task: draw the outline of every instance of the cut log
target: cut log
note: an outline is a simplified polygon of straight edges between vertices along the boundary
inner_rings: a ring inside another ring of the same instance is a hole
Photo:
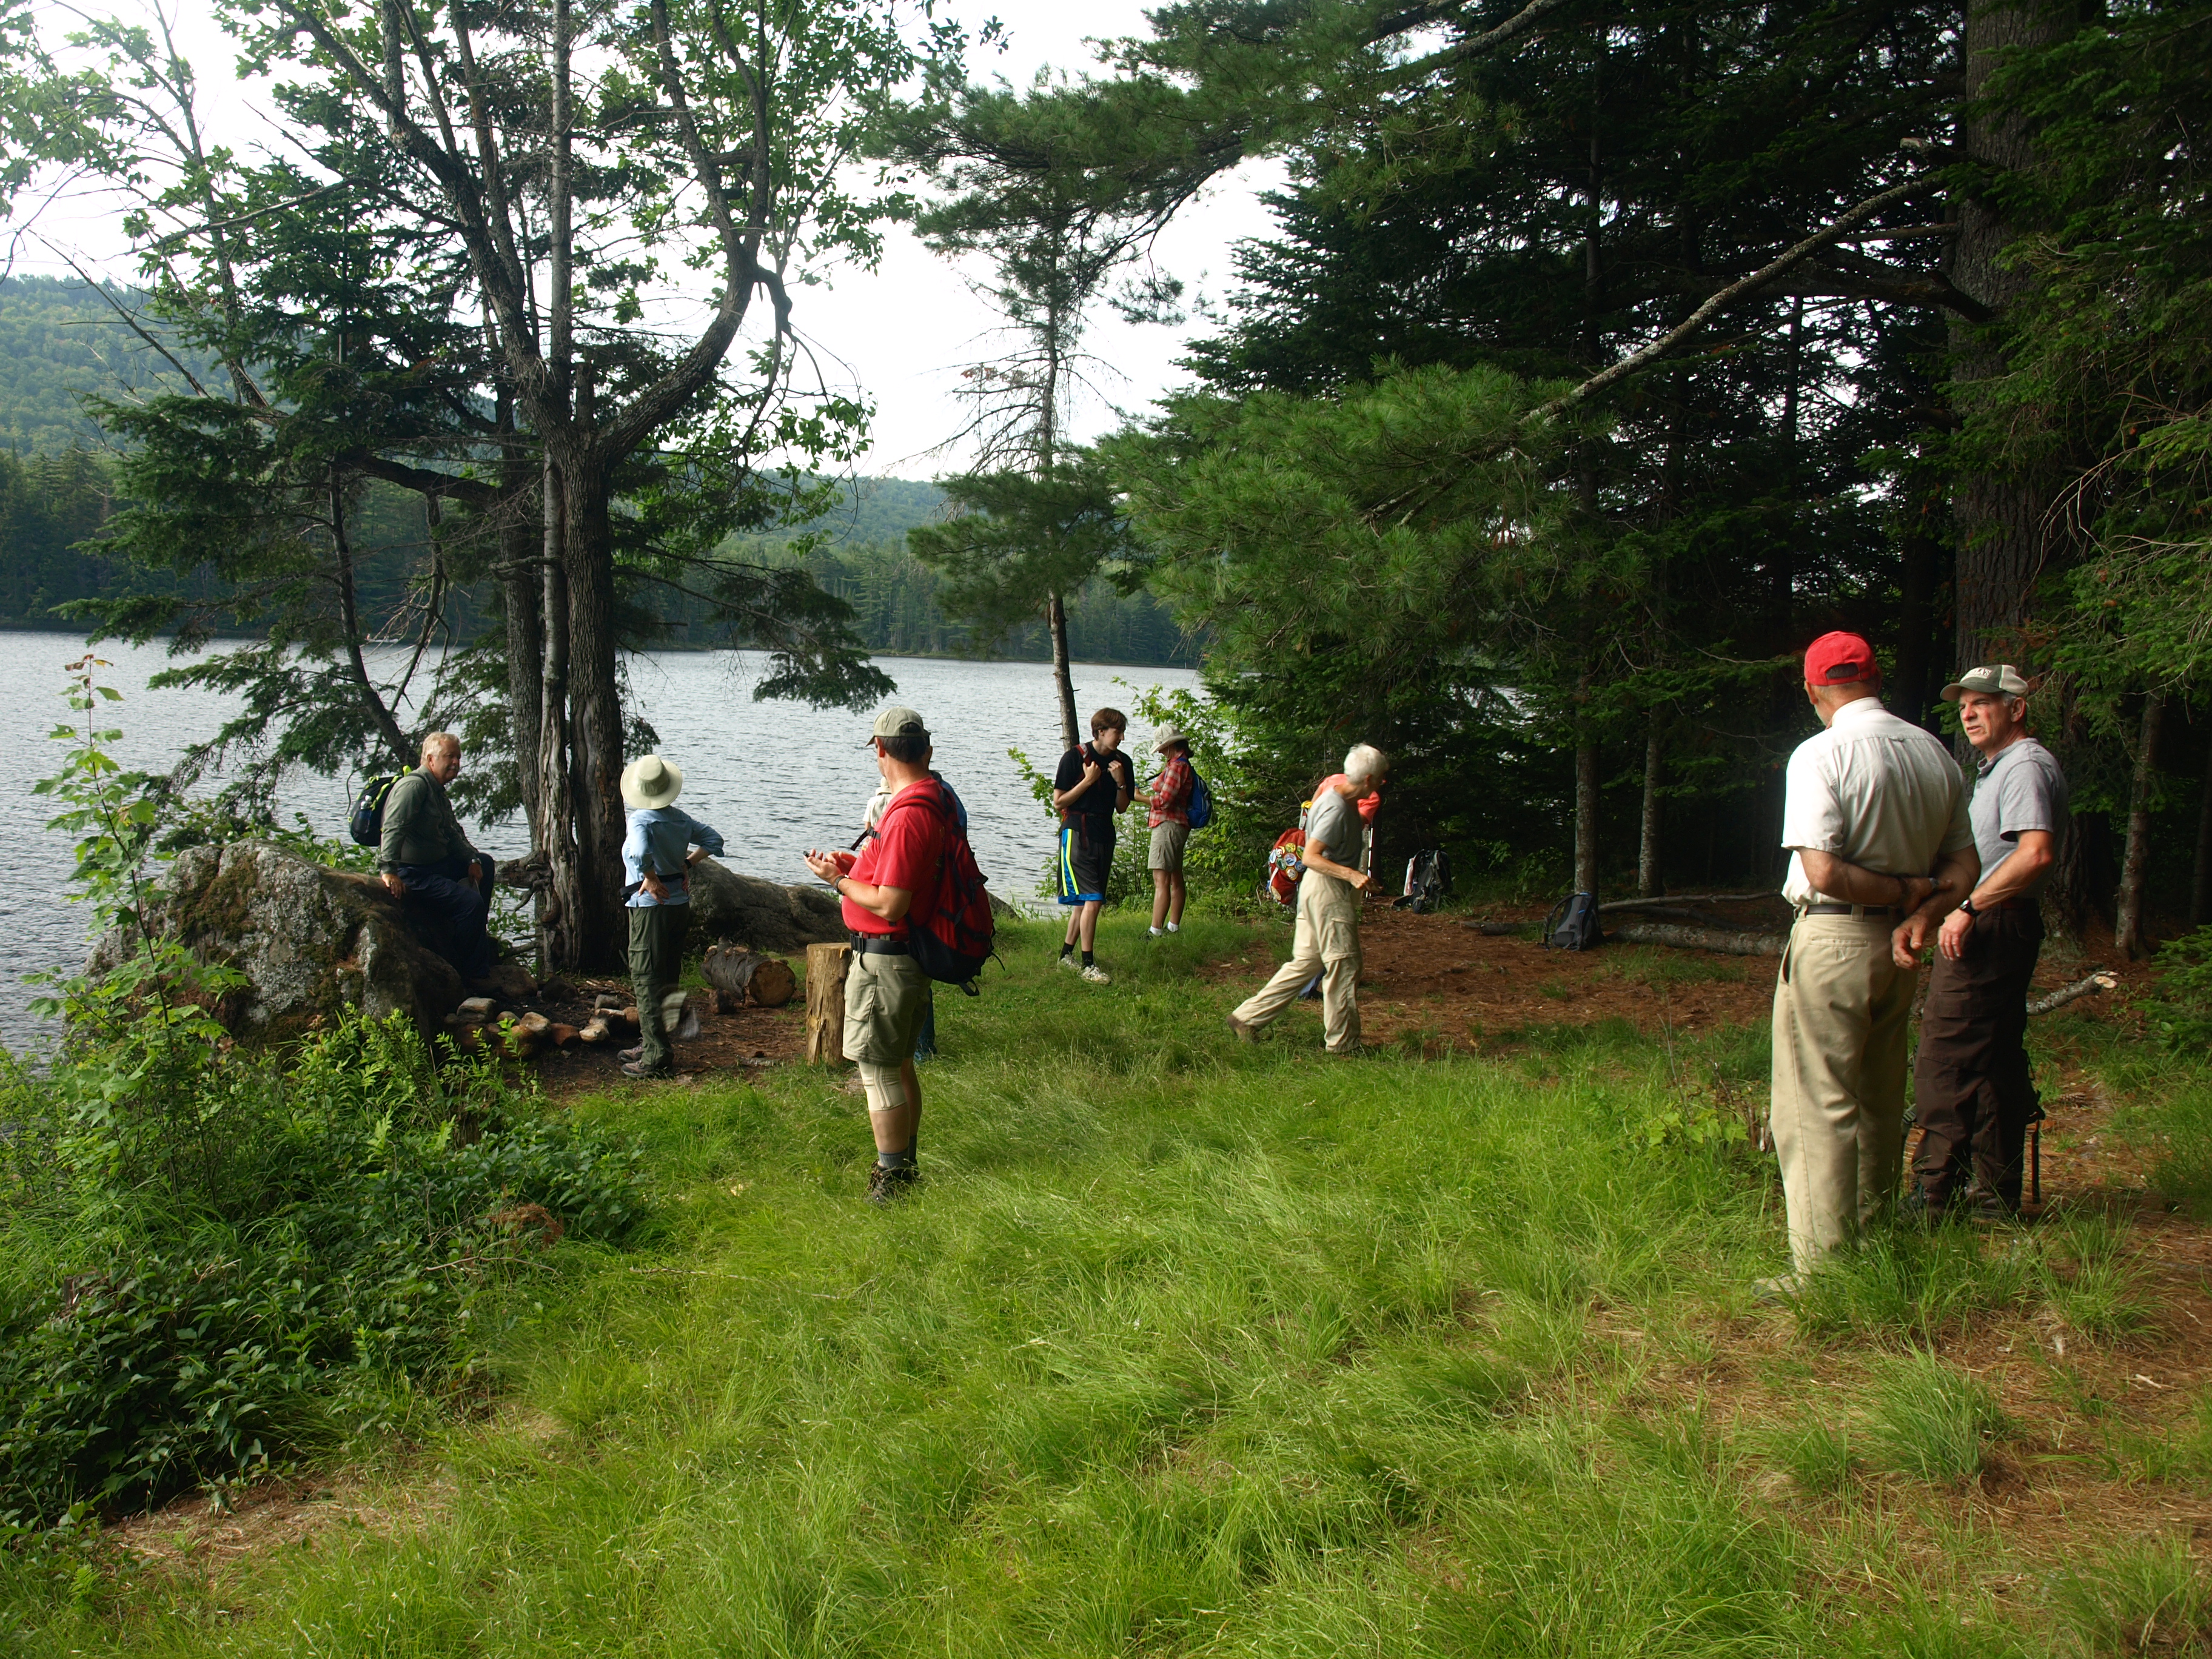
[[[607,1011],[601,1010],[595,1012],[592,1018],[577,1032],[578,1039],[583,1043],[595,1046],[603,1044],[611,1040],[613,1034],[610,1025],[610,1017]]]
[[[702,957],[702,971],[709,985],[718,989],[744,995],[755,972],[771,958],[746,946],[719,944],[710,946]]]
[[[2110,971],[2099,970],[2039,998],[2032,999],[2027,1005],[2027,1012],[2031,1016],[2051,1012],[2083,998],[2105,993],[2117,988],[2118,979]]]
[[[758,1006],[773,1008],[783,1006],[790,1001],[797,991],[797,977],[788,964],[779,958],[769,957],[761,963],[751,975],[749,988],[750,999]]]
[[[840,1063],[844,1060],[842,1042],[846,982],[853,954],[849,943],[813,944],[807,949],[805,985],[805,1059],[810,1064]]]
[[[1780,956],[1785,934],[1657,923],[1628,922],[1607,932],[1608,939],[1625,943],[1696,949],[1744,956]]]

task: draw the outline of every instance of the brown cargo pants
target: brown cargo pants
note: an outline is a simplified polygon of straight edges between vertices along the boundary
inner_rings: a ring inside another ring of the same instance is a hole
[[[1914,1161],[1914,1174],[1932,1206],[1965,1194],[1978,1199],[1994,1196],[2012,1210],[2021,1201],[2025,1133],[2039,1111],[2025,1043],[2027,997],[2045,933],[2039,910],[2033,902],[1978,914],[1960,960],[1936,956],[1923,1016],[1914,1078],[1917,1119],[1923,1131]]]

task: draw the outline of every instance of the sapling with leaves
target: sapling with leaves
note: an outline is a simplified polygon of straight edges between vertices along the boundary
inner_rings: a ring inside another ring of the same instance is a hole
[[[33,791],[62,805],[47,826],[77,836],[70,898],[91,906],[96,932],[116,946],[99,971],[73,977],[44,976],[52,993],[33,1000],[33,1012],[67,1021],[63,1041],[70,1063],[56,1075],[80,1133],[73,1144],[82,1154],[112,1164],[128,1180],[160,1180],[176,1191],[190,1188],[218,1129],[199,1109],[198,1075],[220,1064],[229,1038],[210,1009],[246,981],[235,969],[199,961],[185,945],[161,935],[149,912],[155,900],[149,866],[163,817],[149,775],[124,769],[112,753],[122,731],[99,725],[100,710],[122,698],[97,672],[111,665],[89,654],[68,665],[67,702],[73,718],[53,729],[52,740],[68,744],[60,771],[33,784]]]

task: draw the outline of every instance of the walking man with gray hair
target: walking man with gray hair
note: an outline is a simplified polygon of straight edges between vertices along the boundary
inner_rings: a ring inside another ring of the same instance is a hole
[[[1907,1214],[1932,1222],[1959,1204],[1979,1219],[2005,1219],[2021,1207],[2026,1130],[2042,1115],[2025,1043],[2027,994],[2045,932],[2038,900],[2069,824],[2069,785],[2054,757],[2026,732],[2027,682],[2011,664],[1975,667],[1943,690],[1944,699],[1958,703],[1963,731],[1980,757],[1969,811],[1982,873],[1973,892],[1943,921],[1923,1017],[1915,1072],[1916,1115],[1923,1131],[1914,1163],[1916,1188],[1904,1200]]]
[[[1759,1300],[1787,1300],[1802,1292],[1807,1278],[1894,1197],[1901,1176],[1907,1025],[1917,980],[1918,951],[1936,922],[1969,892],[1978,872],[1961,775],[1947,747],[1923,729],[1889,713],[1881,702],[1881,673],[1868,641],[1841,631],[1815,640],[1804,657],[1804,689],[1825,728],[1800,744],[1789,760],[1781,841],[1791,854],[1784,893],[1796,912],[1778,971],[1772,1018],[1771,1127],[1784,1188],[1792,1273],[1758,1285]]]
[[[1348,751],[1340,780],[1317,794],[1307,813],[1292,953],[1264,987],[1227,1017],[1231,1031],[1249,1043],[1291,1004],[1317,972],[1321,975],[1325,1047],[1332,1054],[1356,1054],[1361,1045],[1356,983],[1360,968],[1359,923],[1362,899],[1374,890],[1373,877],[1360,868],[1365,829],[1357,802],[1387,781],[1388,758],[1374,746],[1362,744]]]

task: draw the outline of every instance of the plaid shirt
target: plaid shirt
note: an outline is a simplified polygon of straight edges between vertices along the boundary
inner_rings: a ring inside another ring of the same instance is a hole
[[[1188,824],[1189,805],[1193,791],[1194,773],[1187,755],[1180,750],[1169,754],[1150,796],[1147,828],[1156,828],[1164,823]]]

